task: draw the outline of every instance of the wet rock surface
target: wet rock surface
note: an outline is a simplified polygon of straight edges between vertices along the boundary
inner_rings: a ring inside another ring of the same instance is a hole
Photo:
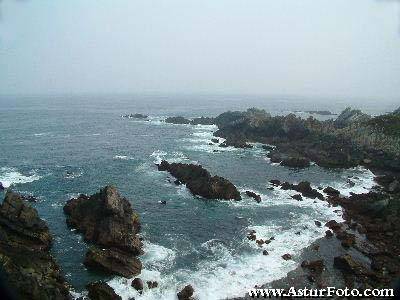
[[[5,278],[4,284],[10,289],[10,296],[16,299],[50,300],[54,299],[59,300],[66,299],[70,299],[67,282],[64,279],[58,265],[49,252],[53,240],[46,223],[39,217],[37,211],[26,202],[20,194],[8,191],[3,202],[0,206],[0,268]]]
[[[107,283],[99,281],[100,282],[97,282],[91,283],[87,285],[88,295],[90,299],[91,300],[122,300],[122,298],[118,295],[115,292]]]
[[[192,297],[194,293],[194,290],[192,286],[191,285],[187,285],[178,293],[177,294],[178,300],[188,300],[193,299]]]
[[[185,184],[192,194],[201,196],[207,199],[239,200],[241,200],[240,194],[236,187],[229,181],[223,177],[215,176],[211,176],[209,172],[200,165],[177,163],[169,163],[166,161],[162,161],[158,167],[158,171],[167,171],[181,182]]]

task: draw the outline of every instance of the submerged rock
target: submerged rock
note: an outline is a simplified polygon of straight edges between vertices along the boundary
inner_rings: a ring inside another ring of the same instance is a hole
[[[206,117],[202,117],[204,116],[196,118],[195,118],[190,121],[190,124],[195,125],[213,125],[215,123],[215,119],[214,118]]]
[[[201,196],[207,199],[242,200],[240,194],[236,187],[229,181],[223,177],[215,176],[211,176],[209,172],[200,165],[177,163],[169,163],[163,160],[158,167],[158,171],[167,171],[181,182],[185,184],[192,194]]]
[[[285,260],[291,260],[292,259],[292,255],[290,254],[286,254],[282,255],[282,258]]]
[[[107,283],[103,282],[99,281],[101,282],[96,282],[88,284],[86,287],[88,291],[88,295],[91,300],[122,300],[122,298],[118,295],[115,292]]]
[[[37,300],[58,300],[71,299],[68,289],[68,286],[60,272],[60,268],[50,254],[49,250],[51,246],[52,238],[46,223],[39,217],[37,211],[24,201],[21,195],[8,191],[3,202],[0,206],[0,267],[3,272],[3,284],[10,289],[16,299]]]
[[[194,290],[192,286],[191,285],[187,285],[178,293],[177,294],[178,299],[181,300],[190,300],[194,293]]]

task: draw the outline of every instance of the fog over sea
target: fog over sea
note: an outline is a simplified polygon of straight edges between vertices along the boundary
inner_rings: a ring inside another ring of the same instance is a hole
[[[260,145],[247,149],[224,148],[209,144],[216,126],[165,124],[165,117],[182,115],[186,117],[215,116],[227,110],[243,110],[254,106],[265,109],[273,115],[283,115],[293,112],[302,117],[309,117],[308,110],[329,110],[337,114],[348,106],[361,109],[370,114],[382,114],[398,107],[398,103],[377,100],[326,99],[320,100],[297,97],[274,97],[235,95],[150,95],[122,96],[68,96],[24,97],[0,96],[0,182],[20,192],[37,196],[38,202],[32,205],[37,208],[41,217],[46,220],[55,239],[52,251],[77,296],[83,291],[86,284],[101,277],[88,271],[82,264],[88,246],[79,235],[67,228],[62,208],[67,200],[81,193],[92,194],[107,184],[114,184],[140,214],[145,253],[141,258],[144,267],[140,277],[144,280],[157,280],[159,286],[140,295],[130,285],[131,280],[115,277],[106,278],[122,299],[175,299],[176,293],[189,283],[193,286],[198,299],[219,299],[242,295],[247,289],[282,277],[296,267],[296,262],[280,259],[284,253],[298,253],[324,234],[325,228],[315,226],[314,221],[326,222],[332,219],[341,221],[341,210],[337,207],[329,207],[326,202],[306,198],[299,202],[291,198],[295,191],[269,190],[269,180],[274,179],[296,182],[307,180],[315,187],[331,185],[347,196],[351,192],[363,193],[374,185],[372,173],[362,167],[346,170],[327,170],[314,165],[304,170],[295,170],[270,163]],[[243,200],[238,202],[205,200],[192,196],[184,186],[176,186],[167,172],[159,172],[155,165],[163,159],[173,162],[199,163],[209,170],[211,174],[226,177],[241,190]],[[248,241],[246,233],[255,228],[258,238],[268,239],[275,236],[274,241],[264,247],[270,254],[265,257],[256,243]],[[121,114],[142,113],[150,116],[148,120],[124,119]],[[248,189],[261,195],[262,200],[259,204],[244,194]],[[348,176],[354,176],[355,187],[347,184]],[[159,204],[164,199],[167,205]],[[322,116],[326,119],[334,116]]]

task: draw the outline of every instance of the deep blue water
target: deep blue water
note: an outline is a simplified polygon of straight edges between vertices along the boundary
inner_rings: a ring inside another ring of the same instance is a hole
[[[359,191],[372,186],[371,173],[362,169],[335,171],[324,170],[316,166],[299,171],[270,164],[259,144],[251,150],[223,149],[208,144],[215,127],[164,124],[162,120],[167,116],[182,115],[187,117],[202,116],[214,116],[226,110],[245,109],[252,106],[264,108],[274,114],[282,114],[296,110],[330,110],[338,112],[348,105],[345,101],[318,104],[313,100],[268,98],[248,96],[153,96],[65,97],[0,97],[0,182],[11,184],[14,190],[35,195],[40,200],[34,205],[48,224],[55,237],[53,252],[75,292],[81,292],[90,280],[105,279],[126,299],[133,296],[137,299],[174,299],[175,292],[187,284],[193,284],[199,299],[216,299],[243,294],[247,288],[282,277],[296,265],[295,261],[284,261],[279,257],[286,252],[295,254],[324,233],[323,229],[315,227],[314,220],[327,221],[333,218],[340,219],[340,212],[335,212],[323,202],[307,199],[300,203],[290,198],[291,192],[268,190],[270,178],[294,182],[308,179],[315,186],[334,185],[346,193],[352,190]],[[116,185],[122,195],[128,198],[141,216],[146,253],[142,258],[145,268],[141,277],[147,280],[158,280],[161,286],[140,296],[129,286],[130,281],[118,278],[105,278],[88,272],[82,264],[87,246],[78,235],[67,228],[62,208],[67,200],[80,193],[93,194],[106,184]],[[168,174],[156,170],[155,163],[162,158],[172,161],[195,162],[204,165],[211,173],[226,177],[243,191],[248,189],[261,193],[263,201],[259,204],[243,196],[243,201],[236,203],[203,200],[192,196],[185,188],[170,183]],[[255,228],[260,239],[275,236],[275,241],[265,248],[270,252],[269,256],[261,255],[262,250],[246,239],[246,231]],[[378,104],[373,101],[355,103],[371,113],[382,113],[396,108],[394,103]],[[150,115],[150,121],[138,121],[120,118],[125,113],[142,113]],[[347,176],[355,174],[360,178],[351,190],[346,184]],[[159,205],[159,200],[166,200],[168,205]]]

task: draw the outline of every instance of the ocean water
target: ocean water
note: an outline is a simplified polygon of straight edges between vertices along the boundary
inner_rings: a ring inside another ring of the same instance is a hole
[[[84,293],[84,286],[91,281],[104,278],[124,299],[175,299],[177,292],[187,284],[192,284],[199,299],[222,299],[244,294],[248,288],[280,278],[296,267],[296,254],[324,234],[325,229],[316,227],[314,221],[341,220],[341,209],[328,206],[326,202],[309,199],[299,202],[292,199],[293,191],[269,190],[269,180],[278,179],[293,182],[308,180],[316,187],[330,185],[340,189],[344,195],[354,192],[365,192],[373,186],[373,173],[363,168],[344,170],[325,170],[314,165],[304,170],[294,170],[270,163],[260,145],[255,144],[253,149],[220,148],[209,143],[216,126],[199,126],[166,124],[162,121],[166,116],[183,115],[187,117],[214,116],[226,110],[244,109],[254,106],[265,108],[273,114],[285,114],[289,112],[321,109],[339,112],[348,105],[346,101],[327,102],[319,104],[312,100],[248,96],[146,96],[73,97],[0,97],[0,182],[20,192],[34,195],[40,200],[34,205],[48,224],[55,238],[52,251],[72,286],[75,296]],[[128,198],[141,217],[142,233],[145,243],[145,253],[141,258],[144,268],[140,277],[144,280],[157,280],[160,286],[139,295],[130,286],[131,280],[115,277],[103,277],[88,271],[82,264],[87,247],[81,236],[67,228],[63,208],[66,201],[80,193],[93,194],[106,184],[116,185],[122,195]],[[162,159],[203,164],[211,173],[228,178],[243,192],[250,189],[262,195],[262,203],[257,203],[244,195],[241,202],[209,201],[192,196],[184,186],[175,186],[167,173],[157,171],[155,164]],[[377,104],[373,101],[353,103],[370,113],[377,114],[395,109],[395,103]],[[255,228],[258,238],[276,237],[274,241],[262,248],[247,240],[246,233]],[[125,113],[143,113],[151,116],[149,121],[120,118]],[[294,261],[284,261],[280,256],[286,253],[294,254]],[[347,182],[349,176],[354,176],[355,187],[350,187]],[[268,250],[269,256],[261,255],[264,249]],[[166,200],[168,205],[160,205],[160,200]]]

